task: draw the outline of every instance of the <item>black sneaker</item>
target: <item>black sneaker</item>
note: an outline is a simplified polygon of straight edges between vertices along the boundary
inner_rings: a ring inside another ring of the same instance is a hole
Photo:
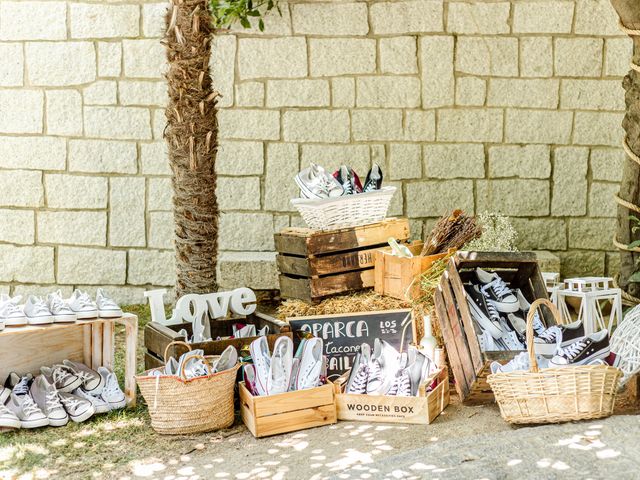
[[[489,273],[477,267],[476,275],[480,284],[480,288],[482,292],[495,307],[499,312],[508,313],[515,313],[520,309],[520,305],[516,297],[513,292],[497,273]]]
[[[500,324],[500,318],[498,313],[493,305],[489,304],[477,285],[465,285],[465,289],[467,296],[467,300],[472,318],[479,324],[482,329],[486,331],[495,339],[500,339],[503,334]]]
[[[374,164],[368,173],[366,179],[363,189],[363,194],[371,191],[380,190],[382,186],[383,178],[383,174],[381,169],[378,164]]]
[[[558,351],[556,355],[549,362],[549,367],[560,367],[582,365],[586,365],[598,360],[606,360],[610,353],[609,338],[608,331],[604,329],[591,335],[582,338],[575,341],[566,347]]]
[[[534,342],[535,352],[540,355],[550,356],[555,354],[557,348],[564,348],[570,345],[585,336],[584,326],[581,321],[577,321],[570,324],[551,326],[538,336],[534,338]]]

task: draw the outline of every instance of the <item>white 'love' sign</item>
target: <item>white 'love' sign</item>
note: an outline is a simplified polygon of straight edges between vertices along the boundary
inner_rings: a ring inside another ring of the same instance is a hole
[[[167,289],[161,289],[144,292],[144,294],[149,300],[152,321],[165,325],[172,325],[187,322],[192,323],[203,318],[204,313],[208,312],[211,318],[223,318],[228,316],[229,310],[236,315],[249,315],[256,311],[256,295],[251,289],[244,287],[230,291],[204,294],[188,294],[181,297],[177,302],[171,318],[166,319],[163,299]]]

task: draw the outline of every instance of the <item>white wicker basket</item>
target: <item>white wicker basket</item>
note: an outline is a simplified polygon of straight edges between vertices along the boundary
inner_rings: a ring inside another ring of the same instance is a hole
[[[391,200],[396,190],[395,186],[388,186],[372,192],[344,196],[335,198],[321,199],[292,199],[291,203],[297,208],[309,228],[320,230],[331,230],[364,225],[379,222],[385,219]]]

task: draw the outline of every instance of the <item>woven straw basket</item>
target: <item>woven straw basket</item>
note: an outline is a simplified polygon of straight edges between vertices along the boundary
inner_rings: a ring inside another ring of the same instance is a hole
[[[291,203],[299,212],[309,228],[320,230],[329,230],[359,226],[380,222],[385,219],[392,198],[396,190],[395,186],[388,186],[378,190],[364,193],[325,199],[292,199]]]
[[[211,373],[210,361],[218,357],[198,357],[204,360],[209,370],[209,375],[190,379],[184,377],[184,364],[178,377],[165,375],[153,376],[153,372],[161,369],[152,369],[136,377],[137,383],[149,409],[152,428],[159,434],[187,434],[207,432],[228,427],[234,422],[234,390],[238,366],[218,373]],[[165,350],[165,365],[168,359],[167,354],[170,346],[176,344],[185,345],[190,351],[191,347],[183,342],[171,342]]]
[[[532,304],[527,319],[527,346],[531,370],[506,373],[497,373],[489,375],[487,380],[494,393],[502,415],[507,422],[515,424],[527,424],[556,423],[568,421],[603,418],[612,414],[619,381],[622,374],[619,369],[609,366],[572,366],[539,370],[535,356],[533,337],[533,319],[537,308],[544,304],[551,310],[556,320],[560,323],[560,314],[554,305],[546,299],[539,299]]]

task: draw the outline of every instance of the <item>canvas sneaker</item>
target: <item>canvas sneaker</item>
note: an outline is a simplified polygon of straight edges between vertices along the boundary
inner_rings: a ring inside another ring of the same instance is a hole
[[[69,418],[59,399],[57,390],[53,385],[49,383],[43,375],[38,375],[31,385],[30,390],[31,396],[40,410],[46,415],[49,421],[49,425],[54,426],[63,426],[68,423]]]
[[[296,389],[296,381],[298,373],[300,366],[300,358],[294,356],[293,360],[292,361],[292,367],[289,386],[288,391],[295,391]]]
[[[372,365],[370,365],[370,378],[367,387],[367,393],[377,395],[385,395],[389,390],[395,380],[395,377],[400,368],[400,355],[398,351],[386,341],[378,339],[374,339],[374,347],[372,355]]]
[[[65,300],[70,309],[76,314],[78,320],[94,319],[98,317],[98,307],[88,294],[76,288],[70,298]]]
[[[11,392],[16,385],[21,381],[23,377],[22,377],[15,372],[10,372],[6,379],[3,387]],[[3,403],[8,399],[8,395],[4,394],[5,396]],[[32,375],[30,374],[24,375],[30,379],[31,379]]]
[[[245,364],[242,370],[243,372],[243,380],[248,391],[254,396],[258,396],[260,395],[257,390],[256,385],[256,380],[255,365],[251,364]]]
[[[334,198],[342,196],[344,192],[342,185],[331,175],[326,173],[322,166],[311,163],[310,167],[299,172],[295,179],[296,183],[300,189],[301,197],[311,199],[326,198]]]
[[[499,349],[495,343],[495,340],[491,334],[487,331],[481,330],[482,333],[476,335],[478,340],[479,345],[482,352],[497,351]]]
[[[104,387],[100,395],[102,400],[108,404],[110,410],[120,409],[125,407],[126,403],[126,396],[120,387],[115,373],[104,367],[99,367],[98,371],[104,380]],[[230,346],[235,351],[235,347]]]
[[[574,365],[587,365],[599,359],[604,361],[609,355],[610,351],[608,330],[604,329],[595,333],[577,340],[559,351],[556,354],[549,362],[550,367],[562,367]]]
[[[250,350],[252,361],[255,367],[256,389],[259,395],[268,395],[267,380],[269,376],[271,359],[267,339],[266,337],[259,337],[250,344]]]
[[[49,310],[52,314],[56,323],[74,322],[77,320],[77,316],[65,302],[62,297],[61,290],[56,291],[56,292],[48,294],[46,298],[46,304]]]
[[[363,188],[363,193],[379,190],[382,188],[383,176],[382,170],[378,164],[374,164],[368,173]]]
[[[6,404],[7,408],[17,416],[21,423],[20,428],[36,428],[48,425],[49,421],[47,417],[39,408],[29,393],[29,391],[33,378],[31,374],[20,377],[19,381],[13,386],[12,392]]]
[[[550,356],[554,355],[557,349],[561,349],[566,347],[573,343],[577,340],[585,336],[584,324],[580,321],[577,321],[570,324],[562,325],[557,325],[550,327],[534,338],[534,347],[537,354]]]
[[[30,294],[23,308],[24,314],[26,317],[29,325],[37,325],[50,324],[54,322],[54,318],[42,297],[38,297]]]
[[[358,193],[362,193],[363,189],[362,185],[358,176],[353,169],[343,164],[336,172],[334,172],[333,176],[342,186],[344,191],[343,195],[350,195]]]
[[[408,353],[408,366],[411,383],[411,396],[417,396],[420,385],[428,379],[435,370],[435,366],[433,361],[421,351],[413,346],[409,346]]]
[[[120,307],[107,293],[104,289],[98,287],[96,295],[96,305],[98,310],[98,314],[100,318],[118,318],[123,316],[123,313]]]
[[[509,373],[517,371],[528,371],[530,367],[529,357],[527,352],[522,352],[517,355],[511,360],[507,364],[503,365],[496,361],[492,362],[490,366],[491,373]],[[536,360],[539,368],[548,368],[549,364],[549,360],[539,355],[536,355]]]
[[[13,327],[26,326],[28,322],[23,310],[19,305],[22,296],[11,297],[6,294],[0,294],[0,319],[6,327]]]
[[[477,267],[476,272],[477,279],[480,283],[480,290],[487,298],[489,302],[493,304],[499,312],[506,313],[514,313],[518,311],[520,306],[517,298],[501,277],[496,273],[489,273]]]
[[[274,344],[273,353],[270,364],[269,374],[267,378],[267,389],[270,395],[282,393],[288,391],[290,383],[293,360],[293,341],[288,337],[279,337]]]
[[[81,379],[82,383],[82,387],[88,394],[97,395],[101,392],[104,385],[104,380],[99,373],[82,363],[68,360],[64,360],[62,364],[72,371],[75,375]]]
[[[304,344],[300,346],[303,348],[300,357],[300,365],[297,374],[296,381],[296,390],[302,390],[317,387],[319,384],[324,361],[323,354],[323,339],[314,337],[305,340]]]
[[[51,367],[42,366],[40,370],[41,374],[45,376],[47,382],[53,384],[56,389],[60,392],[70,392],[81,386],[83,382],[81,378],[76,375],[73,370],[63,365],[58,364]]]
[[[488,332],[493,338],[497,339],[501,337],[503,332],[500,326],[499,315],[494,305],[488,302],[487,298],[483,295],[478,285],[465,285],[465,291],[467,295],[467,302],[472,318],[481,326],[482,330]]]
[[[238,360],[238,354],[236,349],[233,345],[229,345],[222,353],[219,358],[212,366],[212,371],[215,373],[224,371],[233,368],[236,364]]]
[[[91,401],[87,400],[75,395],[68,393],[59,392],[58,394],[61,402],[72,421],[79,423],[83,422],[87,420],[96,413],[95,409]]]
[[[21,428],[21,422],[15,413],[7,408],[4,403],[0,403],[0,428],[11,428],[16,429]]]
[[[516,293],[521,311],[524,318],[527,318],[531,305],[527,300],[522,293],[520,289],[516,289]],[[547,327],[545,325],[540,316],[539,311],[536,311],[534,315],[533,326],[534,330],[534,334],[538,335],[545,331]]]
[[[101,414],[109,412],[111,409],[109,403],[102,398],[102,396],[95,396],[87,393],[81,388],[79,388],[70,393],[82,399],[90,402],[94,408],[95,414]],[[103,392],[101,395],[105,392],[103,388]]]
[[[0,405],[3,405],[8,399],[11,393],[11,389],[4,387],[0,387]]]
[[[369,373],[369,366],[371,354],[371,346],[363,342],[360,349],[356,354],[345,389],[345,393],[350,394],[365,394]]]

